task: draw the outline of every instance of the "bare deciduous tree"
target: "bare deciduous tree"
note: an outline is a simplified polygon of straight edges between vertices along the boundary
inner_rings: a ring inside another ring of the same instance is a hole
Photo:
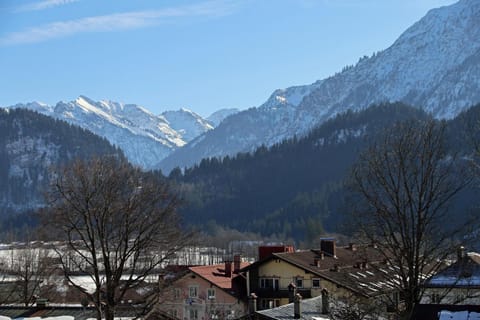
[[[421,285],[424,276],[438,268],[442,259],[456,250],[452,246],[465,225],[454,221],[448,211],[452,199],[471,181],[461,174],[461,166],[455,157],[449,154],[445,145],[444,126],[433,121],[422,122],[416,121],[400,123],[389,129],[361,155],[353,169],[350,183],[353,193],[354,213],[352,221],[361,235],[371,242],[375,242],[387,263],[395,267],[396,272],[392,275],[392,279],[396,279],[397,289],[404,300],[403,316],[408,317],[415,306],[420,302],[423,292]]]
[[[188,236],[181,231],[177,213],[178,199],[169,189],[168,185],[152,175],[148,175],[115,158],[105,157],[84,161],[79,160],[55,173],[56,178],[48,194],[49,208],[42,216],[43,227],[58,231],[59,240],[64,240],[63,245],[56,248],[67,281],[82,292],[97,307],[97,319],[113,320],[116,308],[128,291],[136,288],[178,250],[186,244]],[[79,284],[72,275],[73,271],[90,277],[95,286],[94,292]]]
[[[40,292],[40,288],[42,284],[48,276],[48,267],[44,261],[48,254],[44,249],[33,247],[31,242],[27,242],[21,245],[12,246],[9,251],[9,254],[4,256],[0,261],[0,271],[2,274],[2,291],[0,297],[1,303],[21,303],[28,307],[36,302],[36,297]]]
[[[20,300],[25,306],[29,306],[35,302],[36,298],[40,291],[40,287],[48,276],[48,267],[45,262],[45,258],[47,257],[48,253],[44,250],[40,248],[33,248],[29,242],[25,247],[15,251],[13,255],[14,258],[11,267],[11,274],[15,279],[15,287]]]
[[[366,300],[354,295],[335,299],[330,298],[330,316],[332,320],[364,320],[383,319],[382,317],[385,313],[381,298]]]
[[[2,251],[0,258],[0,304],[22,304],[26,306],[32,305],[36,302],[38,297],[47,291],[43,287],[48,280],[50,275],[50,266],[48,262],[49,254],[49,250],[45,248],[41,242],[31,240],[33,230],[27,226],[23,226],[20,234],[16,232],[21,230],[14,230],[10,229],[4,239],[8,243]],[[25,215],[26,219],[30,217],[31,212]]]

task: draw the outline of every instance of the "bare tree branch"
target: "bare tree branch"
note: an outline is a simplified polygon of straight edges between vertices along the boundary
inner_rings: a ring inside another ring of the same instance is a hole
[[[176,212],[179,202],[166,183],[140,171],[114,158],[97,158],[87,161],[77,161],[70,166],[59,170],[56,174],[57,179],[52,185],[48,197],[51,206],[43,216],[43,226],[59,229],[66,246],[56,248],[67,280],[70,284],[81,291],[97,308],[97,319],[104,317],[108,320],[113,320],[116,305],[120,303],[127,292],[143,284],[147,277],[162,266],[175,252],[187,244],[188,235],[181,231],[179,217]],[[72,275],[73,272],[89,275],[95,285],[95,293],[77,283]]]
[[[471,178],[463,174],[463,164],[454,156],[448,153],[444,139],[444,125],[431,121],[424,122],[408,121],[394,126],[385,131],[380,140],[372,143],[369,149],[362,153],[352,172],[349,184],[354,200],[353,221],[361,235],[369,241],[377,244],[381,253],[389,264],[396,267],[398,279],[398,289],[405,301],[404,315],[408,316],[423,295],[421,283],[425,276],[440,267],[442,260],[455,251],[452,247],[465,228],[465,223],[454,223],[449,217],[449,205],[454,197],[471,182]]]

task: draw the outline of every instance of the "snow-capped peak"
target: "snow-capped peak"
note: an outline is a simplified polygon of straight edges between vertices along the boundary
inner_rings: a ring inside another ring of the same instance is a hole
[[[288,105],[296,107],[301,103],[304,97],[308,95],[319,86],[319,81],[309,85],[295,86],[284,89],[278,89],[274,91],[270,97],[260,108],[276,108],[282,105]]]
[[[168,122],[171,128],[183,134],[185,138],[189,141],[202,134],[214,128],[209,122],[196,113],[186,108],[182,108],[176,111],[167,111],[161,114]]]
[[[291,87],[274,91],[265,103],[258,108],[252,108],[232,116],[189,146],[174,153],[162,162],[162,169],[168,170],[176,166],[184,167],[189,166],[207,157],[216,157],[253,150],[260,145],[271,145],[289,137],[303,135],[316,126],[335,116],[348,110],[362,110],[373,104],[397,101],[422,108],[439,118],[450,118],[469,107],[480,102],[480,0],[461,0],[455,4],[431,10],[420,20],[405,31],[389,48],[370,57],[361,58],[356,66],[347,68],[332,76],[309,85]]]
[[[135,104],[125,104],[107,100],[95,101],[82,95],[73,101],[67,102],[61,101],[54,106],[38,103],[19,104],[13,107],[24,107],[78,125],[106,138],[113,144],[121,148],[129,159],[134,163],[146,168],[151,168],[172,151],[184,145],[196,136],[213,128],[210,123],[193,112],[187,109],[179,111],[184,117],[171,117],[167,118],[163,115],[156,116],[145,108]]]

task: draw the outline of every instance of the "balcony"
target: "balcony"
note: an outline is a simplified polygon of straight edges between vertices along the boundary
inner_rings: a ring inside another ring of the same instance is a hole
[[[289,292],[287,288],[282,288],[278,289],[272,288],[256,288],[251,291],[254,292],[260,298],[289,298]],[[297,293],[299,293],[304,299],[307,298],[312,298],[311,289],[305,289],[299,288],[301,289],[297,289]]]

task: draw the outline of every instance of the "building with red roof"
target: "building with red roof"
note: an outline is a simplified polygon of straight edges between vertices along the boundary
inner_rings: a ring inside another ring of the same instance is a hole
[[[161,296],[158,309],[168,314],[173,318],[190,320],[213,319],[235,319],[246,315],[248,311],[248,304],[246,300],[246,278],[238,272],[241,269],[247,267],[249,263],[241,261],[241,256],[234,256],[234,261],[228,261],[222,264],[189,267],[187,272],[183,273],[180,277],[171,282]]]

